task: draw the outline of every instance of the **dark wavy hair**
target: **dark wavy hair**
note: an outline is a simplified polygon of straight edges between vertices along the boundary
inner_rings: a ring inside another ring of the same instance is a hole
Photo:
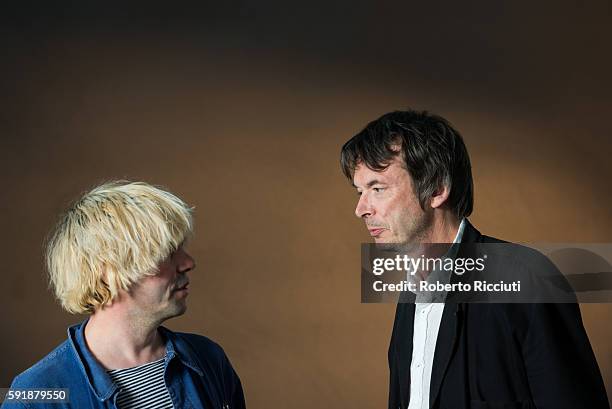
[[[356,167],[362,163],[372,170],[379,171],[386,169],[394,158],[401,154],[405,168],[411,176],[420,205],[424,209],[427,202],[441,186],[446,185],[450,190],[449,197],[447,202],[458,219],[469,216],[473,209],[473,183],[469,156],[461,135],[451,125],[447,120],[439,116],[423,111],[408,110],[390,112],[371,122],[361,131],[344,144],[341,150],[340,163],[344,174],[351,182]]]

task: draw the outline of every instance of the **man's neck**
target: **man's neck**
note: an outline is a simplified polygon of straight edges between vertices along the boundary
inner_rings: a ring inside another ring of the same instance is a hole
[[[159,323],[149,322],[138,317],[128,315],[112,306],[97,311],[90,317],[86,325],[84,333],[87,346],[97,360],[108,370],[126,368],[141,365],[162,358],[165,354],[165,346],[162,338],[158,331]]]
[[[461,221],[453,214],[447,211],[443,211],[434,215],[429,237],[427,241],[429,243],[453,243],[454,240],[458,232]]]

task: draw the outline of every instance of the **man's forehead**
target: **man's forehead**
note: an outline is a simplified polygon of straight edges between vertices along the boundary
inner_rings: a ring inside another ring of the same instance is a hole
[[[361,162],[356,165],[353,177],[353,186],[358,188],[372,185],[376,183],[391,183],[402,179],[409,175],[408,173],[398,161],[392,161],[384,170],[374,170],[370,168],[365,164]]]

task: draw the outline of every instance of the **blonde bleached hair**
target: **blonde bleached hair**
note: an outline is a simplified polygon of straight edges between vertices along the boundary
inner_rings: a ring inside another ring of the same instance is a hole
[[[146,276],[156,275],[159,264],[181,245],[193,232],[192,208],[172,193],[143,182],[114,181],[103,184],[84,194],[62,215],[47,243],[46,260],[51,286],[64,309],[71,313],[91,313],[115,299],[120,290],[128,291],[131,285]]]

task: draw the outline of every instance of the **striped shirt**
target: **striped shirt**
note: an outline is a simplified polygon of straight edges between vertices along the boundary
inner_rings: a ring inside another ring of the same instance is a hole
[[[117,406],[121,409],[135,409],[150,408],[173,409],[173,405],[164,380],[165,364],[165,357],[156,361],[130,368],[111,370],[108,373],[112,380],[121,389],[117,398]]]

